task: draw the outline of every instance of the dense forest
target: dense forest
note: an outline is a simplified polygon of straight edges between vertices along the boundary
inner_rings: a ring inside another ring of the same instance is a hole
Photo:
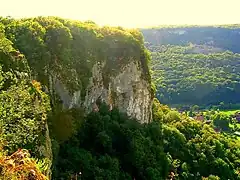
[[[52,92],[50,78],[52,74],[62,80],[71,94],[80,89],[82,93],[79,99],[83,100],[87,95],[86,89],[89,79],[92,75],[92,68],[94,63],[103,64],[104,78],[104,86],[116,74],[122,71],[127,64],[133,61],[137,61],[144,80],[151,83],[148,65],[156,63],[155,58],[151,63],[149,54],[144,45],[143,37],[138,30],[126,30],[120,27],[99,27],[91,21],[83,22],[68,20],[55,17],[38,17],[23,19],[0,18],[0,126],[1,130],[0,147],[0,180],[29,180],[64,179],[129,180],[178,180],[211,180],[240,179],[240,141],[232,132],[238,130],[237,122],[232,118],[217,112],[208,112],[208,119],[213,122],[198,121],[189,117],[187,113],[180,113],[159,102],[156,98],[152,99],[152,120],[148,123],[143,123],[121,111],[116,107],[111,107],[99,99],[96,103],[97,108],[90,112],[86,111],[82,106],[70,106],[66,108],[63,101],[56,93]],[[229,83],[230,89],[238,85],[238,77],[233,74],[234,59],[238,59],[239,55],[228,52],[213,55],[208,59],[215,59],[220,64],[205,67],[223,72],[224,60],[231,64],[228,74],[221,73],[221,77],[216,73],[204,74],[199,71],[192,77],[200,79],[208,76],[215,80],[210,85],[223,87],[223,83]],[[167,46],[170,52],[165,54],[157,53],[167,62],[163,65],[179,65],[173,58],[168,59],[172,51],[176,51],[175,55],[193,62],[188,65],[194,67],[204,62],[207,55],[198,57],[202,62],[195,61],[180,52],[189,50],[182,47],[175,47]],[[161,71],[155,71],[154,81],[163,84],[167,82],[157,75]],[[172,81],[174,75],[169,73],[168,78]],[[155,94],[153,83],[151,93]],[[200,73],[204,77],[197,77]],[[173,100],[179,103],[180,99]],[[180,73],[180,68],[175,70]]]
[[[122,114],[116,109],[109,111],[106,105],[101,105],[100,111],[91,113],[86,117],[86,121],[79,130],[77,134],[60,146],[60,150],[56,165],[55,177],[67,179],[70,174],[75,174],[75,176],[84,179],[137,179],[141,180],[178,179],[198,180],[203,179],[207,180],[230,179],[240,179],[239,168],[239,155],[240,141],[229,135],[220,134],[214,131],[214,125],[211,125],[191,119],[184,114],[180,114],[176,111],[172,111],[166,106],[161,105],[155,98],[153,108],[154,117],[152,122],[148,124],[140,124],[133,119],[129,119],[126,115]],[[212,118],[218,116],[221,114],[214,114]]]
[[[157,88],[157,98],[163,103],[171,105],[183,106],[186,105],[190,106],[196,104],[203,107],[225,103],[225,105],[221,108],[235,108],[239,107],[240,98],[240,63],[239,34],[239,26],[200,27],[162,27],[142,30],[145,38],[145,44],[152,53],[152,76]]]

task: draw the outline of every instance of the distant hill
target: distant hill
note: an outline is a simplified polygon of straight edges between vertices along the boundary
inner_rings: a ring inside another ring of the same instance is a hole
[[[238,104],[240,100],[240,29],[238,25],[202,27],[193,26],[191,27],[179,27],[175,26],[171,27],[160,27],[149,29],[141,29],[145,39],[145,45],[152,53],[152,68],[153,72],[152,76],[157,88],[157,97],[162,102],[171,105],[190,105],[197,104],[201,106],[212,105],[225,104],[225,107],[230,107],[229,104]]]
[[[173,45],[187,45],[190,43],[201,45],[206,45],[224,49],[229,50],[235,53],[240,53],[240,48],[239,44],[240,40],[240,27],[236,26],[232,26],[206,27],[175,27],[171,28],[171,27],[164,28],[164,27],[148,29],[143,29],[141,30],[144,36],[145,41],[149,43],[147,46],[164,45],[170,44]]]

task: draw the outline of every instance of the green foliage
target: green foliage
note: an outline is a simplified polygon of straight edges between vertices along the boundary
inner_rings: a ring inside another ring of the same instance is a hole
[[[42,92],[40,82],[32,81],[28,64],[23,54],[14,49],[13,44],[5,35],[7,28],[0,24],[0,113],[1,135],[1,139],[4,144],[4,150],[9,154],[15,152],[17,149],[22,148],[30,150],[33,157],[45,162],[45,164],[49,166],[51,160],[45,157],[46,143],[46,133],[47,115],[50,110],[50,104],[49,99],[46,94]],[[12,19],[1,19],[1,21],[11,23]],[[27,165],[22,168],[28,168],[32,167]],[[21,170],[21,167],[15,169]],[[34,168],[34,164],[32,168]]]
[[[152,109],[153,117],[153,121],[161,122],[163,121],[164,113],[162,109],[161,104],[159,102],[155,97],[154,99]]]
[[[206,178],[202,178],[202,180],[219,180],[221,179],[217,176],[211,175],[210,176]]]
[[[167,122],[178,121],[180,120],[180,116],[178,112],[176,111],[171,111],[167,113],[166,118],[165,118]]]
[[[182,115],[178,121],[175,121],[174,118],[170,121],[164,121],[168,123],[163,124],[163,133],[164,151],[169,154],[171,161],[172,167],[171,169],[175,174],[176,179],[235,179],[240,179],[239,170],[239,151],[240,143],[237,139],[232,138],[226,134],[219,134],[214,131],[212,127],[202,122],[190,119],[187,117]]]
[[[2,67],[4,71],[9,71],[10,69],[15,70],[17,70],[23,72],[28,72],[28,68],[26,60],[24,57],[25,56],[21,54],[12,47],[12,42],[8,39],[5,36],[4,26],[0,24],[0,57],[1,69]]]
[[[59,151],[55,165],[54,177],[57,179],[62,178],[66,179],[73,175],[86,179],[166,179],[174,174],[175,179],[236,179],[240,179],[239,170],[239,155],[240,142],[227,135],[216,133],[212,127],[202,122],[189,119],[186,115],[182,115],[162,105],[155,99],[153,105],[153,115],[154,121],[149,124],[139,124],[134,120],[130,119],[116,109],[109,111],[107,106],[103,104],[99,107],[100,111],[90,113],[78,131],[78,133],[60,145]]]
[[[67,140],[76,133],[84,119],[84,113],[83,109],[79,108],[75,108],[66,110],[59,110],[55,107],[54,113],[53,111],[52,114],[49,119],[49,125],[52,136],[54,139],[61,143]]]
[[[195,104],[205,108],[206,106],[215,105],[222,109],[239,109],[239,95],[240,81],[239,70],[240,58],[239,54],[240,52],[239,43],[240,39],[238,35],[239,33],[239,24],[234,25],[212,26],[167,26],[157,27],[150,29],[141,29],[145,39],[145,46],[151,51],[152,59],[152,77],[157,89],[157,97],[161,102],[175,107],[179,107],[183,105],[192,106]],[[220,102],[224,102],[224,104],[219,105]]]
[[[103,78],[106,86],[111,76],[114,76],[130,62],[135,62],[144,70],[143,77],[149,81],[150,81],[150,77],[147,63],[149,62],[150,57],[143,44],[143,37],[139,31],[134,29],[126,30],[122,28],[106,27],[99,28],[95,23],[75,21],[53,17],[37,17],[33,18],[21,19],[17,20],[5,18],[0,18],[0,23],[2,22],[5,26],[6,35],[13,43],[14,47],[26,56],[33,73],[41,83],[48,86],[48,78],[49,74],[55,76],[65,84],[70,92],[81,90],[83,99],[84,98],[87,85],[92,72],[93,65],[98,63],[98,64],[103,66]]]
[[[228,131],[229,129],[230,121],[230,117],[227,115],[223,113],[218,113],[214,115],[212,119],[213,119],[213,123],[215,127],[216,126],[218,128],[219,128],[224,131]]]
[[[157,88],[157,96],[163,103],[172,104],[182,104],[193,105],[195,104],[200,105],[219,104],[219,102],[225,102],[225,104],[234,103],[239,103],[239,92],[238,90],[240,86],[239,81],[240,78],[239,73],[240,55],[229,52],[228,51],[219,53],[207,54],[187,52],[190,47],[166,46],[167,50],[159,52],[153,52],[152,69],[153,71],[152,76]],[[180,48],[185,50],[179,51]]]
[[[140,125],[137,121],[130,119],[124,114],[115,109],[111,111],[106,111],[105,105],[101,105],[99,112],[93,112],[89,114],[79,130],[77,135],[73,136],[70,140],[61,145],[56,164],[55,179],[63,178],[67,179],[71,174],[77,174],[81,171],[81,179],[130,179],[134,178],[139,179],[165,179],[168,174],[168,159],[162,150],[161,133],[161,127],[159,123],[153,123],[146,125]]]
[[[45,130],[46,118],[47,114],[48,100],[41,97],[39,97],[43,99],[37,99],[37,97],[32,96],[29,92],[29,86],[22,84],[17,85],[19,86],[12,86],[6,91],[2,91],[0,94],[0,121],[4,124],[3,127],[4,136],[8,144],[7,146],[11,153],[17,149],[17,148],[24,147],[32,151],[35,156],[38,146],[42,145],[41,138],[42,134]]]

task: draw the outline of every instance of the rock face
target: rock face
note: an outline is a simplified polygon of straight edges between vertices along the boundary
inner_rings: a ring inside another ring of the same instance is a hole
[[[106,76],[103,71],[104,64],[97,63],[93,66],[92,71],[92,76],[89,80],[89,84],[86,90],[86,95],[84,101],[81,102],[81,91],[76,91],[71,95],[65,86],[58,79],[54,78],[50,78],[52,82],[52,87],[57,94],[60,98],[63,104],[64,108],[70,108],[74,106],[82,106],[86,108],[87,112],[93,111],[96,106],[96,101],[100,99],[111,107],[117,107],[120,111],[125,112],[130,116],[137,119],[140,123],[147,123],[151,121],[152,117],[152,102],[153,98],[151,92],[151,84],[143,78],[143,73],[141,68],[139,62],[133,61],[128,64],[115,75],[110,77],[108,83],[104,82],[104,76]]]
[[[152,115],[151,109],[152,105],[152,96],[150,90],[150,85],[147,81],[142,78],[142,72],[137,62],[131,62],[123,68],[123,70],[117,75],[110,78],[107,88],[103,81],[104,74],[103,74],[101,65],[96,64],[93,68],[92,73],[92,77],[90,78],[90,82],[87,90],[87,94],[85,99],[84,106],[89,109],[94,106],[98,98],[105,102],[112,107],[117,107],[120,111],[125,112],[130,116],[135,118],[142,123],[146,123],[151,121]]]
[[[70,92],[68,89],[55,75],[52,74],[50,75],[49,76],[50,93],[53,98],[53,91],[58,95],[62,103],[64,109],[69,109],[75,106],[76,107],[77,105],[77,107],[81,106],[81,91],[75,91],[72,96]],[[51,100],[54,101],[54,99]]]

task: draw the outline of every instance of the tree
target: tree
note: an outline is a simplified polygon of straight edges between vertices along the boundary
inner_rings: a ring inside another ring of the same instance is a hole
[[[213,121],[214,127],[215,125],[218,129],[219,128],[224,131],[228,131],[229,130],[230,118],[229,116],[223,113],[218,113],[214,115],[213,117]]]
[[[135,178],[144,180],[147,179],[165,179],[168,175],[169,162],[162,148],[162,140],[161,126],[159,122],[155,122],[145,125],[140,124],[135,120],[130,118],[125,114],[120,113],[116,108],[111,111],[106,106],[106,104],[100,104],[99,112],[93,112],[88,115],[77,134],[60,145],[58,159],[56,165],[55,178],[67,178],[71,174],[82,173],[82,179],[119,179],[123,178],[130,179]]]
[[[172,111],[168,112],[164,121],[169,122],[175,122],[180,120],[180,114],[176,111]]]

